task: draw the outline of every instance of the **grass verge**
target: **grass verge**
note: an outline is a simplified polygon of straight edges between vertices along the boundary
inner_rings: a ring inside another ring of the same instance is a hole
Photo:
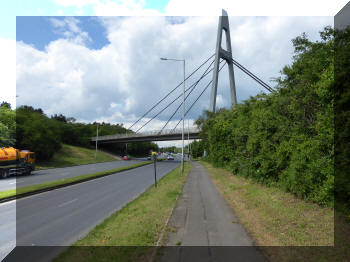
[[[77,242],[66,251],[54,260],[54,262],[87,261],[147,261],[151,255],[159,237],[165,229],[165,224],[170,215],[172,210],[176,203],[176,198],[181,192],[191,166],[186,162],[184,175],[181,175],[179,166],[159,181],[157,189],[153,186],[147,189],[144,193],[108,218],[94,229],[86,236]]]
[[[100,162],[115,161],[113,160],[117,160],[110,155],[100,151],[97,151],[96,158],[95,157],[95,150],[86,148],[62,144],[62,148],[57,152],[54,155],[50,161],[37,163],[36,168],[38,170],[52,168],[64,167],[77,165],[97,163]]]
[[[280,262],[289,261],[346,261],[345,256],[350,254],[346,249],[350,243],[346,238],[350,233],[350,225],[346,223],[344,217],[336,216],[333,209],[326,207],[321,207],[315,204],[306,202],[295,197],[291,194],[284,192],[277,188],[270,188],[256,183],[241,177],[233,175],[227,170],[219,168],[215,168],[207,162],[201,161],[210,174],[213,181],[222,195],[232,207],[240,221],[250,233],[265,254],[272,262],[276,261]],[[343,239],[342,243],[337,243],[337,248],[333,248],[334,242],[334,219],[337,219],[337,226],[341,225]],[[320,248],[310,248],[310,246],[317,246]],[[281,246],[287,247],[289,248],[281,248]],[[309,246],[303,248],[299,246]]]
[[[0,201],[6,199],[13,197],[19,197],[28,195],[45,191],[52,189],[69,185],[93,179],[104,176],[109,175],[123,171],[139,167],[152,163],[152,161],[144,161],[146,162],[137,163],[132,165],[103,171],[74,177],[70,178],[62,179],[54,181],[28,186],[10,190],[0,192]]]

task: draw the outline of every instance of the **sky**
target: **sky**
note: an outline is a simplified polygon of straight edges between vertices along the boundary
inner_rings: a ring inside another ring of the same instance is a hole
[[[318,32],[328,25],[333,26],[333,16],[345,5],[347,1],[283,1],[267,0],[263,6],[260,1],[247,0],[243,2],[220,0],[216,1],[180,0],[151,1],[147,0],[67,0],[33,1],[5,1],[0,20],[2,26],[0,30],[0,54],[2,58],[0,62],[1,86],[0,100],[7,101],[14,105],[29,105],[42,108],[47,115],[62,114],[84,122],[102,121],[114,123],[122,123],[128,127],[183,79],[182,63],[173,61],[161,61],[159,57],[165,57],[186,60],[186,74],[190,73],[215,52],[218,18],[223,7],[228,13],[229,19],[233,58],[242,64],[271,86],[275,85],[272,79],[280,76],[280,70],[286,65],[292,63],[293,48],[291,40],[305,31],[311,40],[319,39]],[[236,68],[235,75],[238,103],[265,90],[264,89]],[[219,74],[217,107],[230,107],[230,101],[227,66]],[[209,105],[210,86],[187,115],[190,126]],[[142,131],[161,129],[179,104],[175,103],[155,118]],[[209,74],[197,87],[186,102],[187,107],[193,102],[213,76]],[[170,98],[160,105],[158,111],[183,92],[179,87]],[[156,114],[158,110],[154,110],[134,127],[134,131]],[[180,109],[166,128],[173,128],[181,117]],[[187,87],[197,80],[204,69],[185,82]],[[160,145],[177,145],[178,142],[164,142]]]

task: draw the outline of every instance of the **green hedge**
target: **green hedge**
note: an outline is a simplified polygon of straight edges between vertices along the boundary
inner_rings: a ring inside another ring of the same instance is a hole
[[[334,78],[334,45],[333,30],[327,26],[320,34],[322,40],[315,42],[310,42],[304,34],[292,40],[295,50],[292,64],[283,68],[281,77],[277,81],[276,92],[269,94],[260,94],[247,100],[230,110],[220,110],[215,114],[207,112],[206,116],[199,119],[197,123],[202,129],[201,137],[203,141],[203,145],[208,154],[208,160],[216,166],[229,168],[233,173],[251,178],[261,183],[273,186],[279,186],[300,197],[324,205],[333,206],[334,202]]]

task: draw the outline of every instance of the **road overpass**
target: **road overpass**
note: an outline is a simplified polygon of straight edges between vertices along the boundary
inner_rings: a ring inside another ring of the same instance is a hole
[[[152,131],[140,133],[134,133],[120,134],[101,136],[91,138],[91,142],[95,143],[97,138],[98,143],[102,144],[103,143],[118,143],[135,142],[158,141],[182,140],[182,129],[163,130],[162,132],[158,131]],[[185,129],[185,139],[198,139],[200,130],[196,128],[189,129]]]

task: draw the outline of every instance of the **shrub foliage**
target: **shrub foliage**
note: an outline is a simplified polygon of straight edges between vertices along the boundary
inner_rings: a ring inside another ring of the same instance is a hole
[[[334,201],[334,36],[333,28],[327,27],[320,33],[321,41],[311,42],[304,34],[292,40],[295,50],[292,64],[284,67],[281,72],[281,76],[277,80],[276,92],[268,94],[260,94],[247,100],[230,110],[222,109],[215,113],[206,112],[205,116],[198,119],[197,124],[202,130],[201,134],[202,144],[208,155],[207,159],[216,166],[229,168],[233,173],[250,178],[263,184],[279,186],[300,197],[324,205],[333,205]]]

